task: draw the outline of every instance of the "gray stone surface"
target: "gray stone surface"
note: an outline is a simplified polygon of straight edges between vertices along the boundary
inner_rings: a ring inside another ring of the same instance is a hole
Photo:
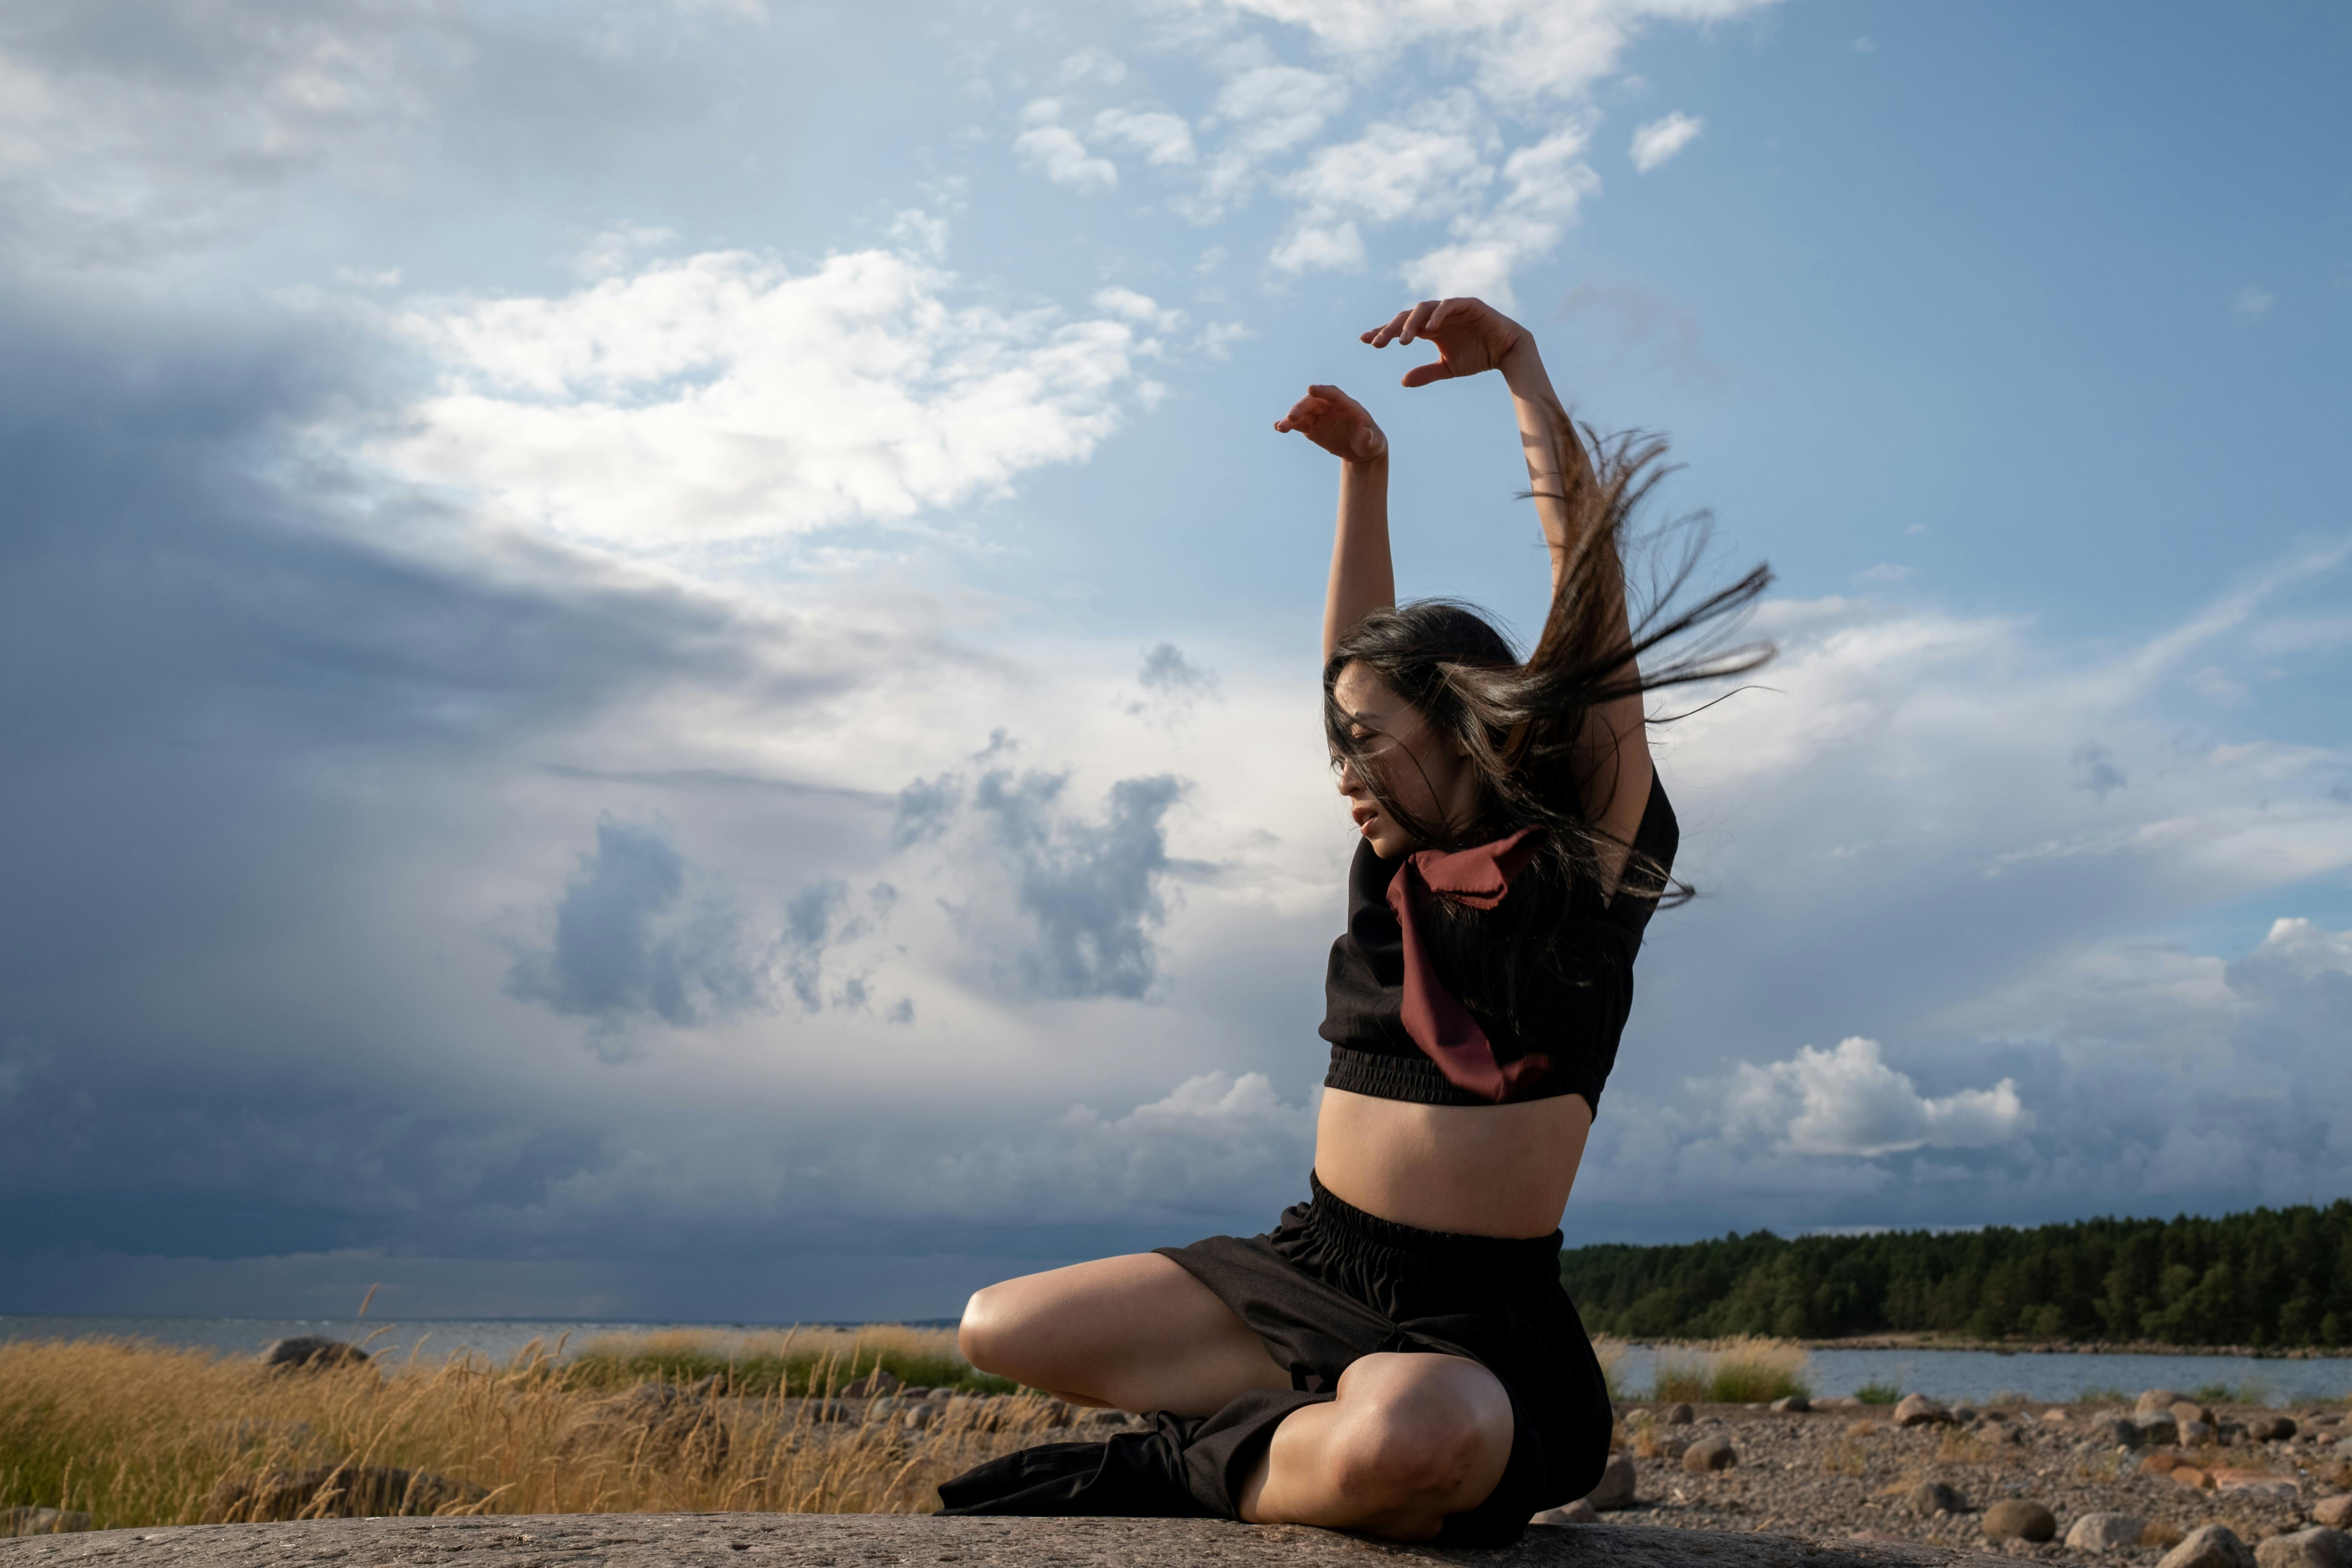
[[[1496,1551],[1383,1542],[1301,1527],[1245,1525],[1216,1521],[1093,1519],[951,1519],[900,1515],[703,1514],[361,1520],[119,1531],[0,1541],[0,1563],[8,1568],[289,1568],[318,1563],[344,1568],[1408,1568],[1420,1563],[1486,1564],[1497,1568],[2013,1568],[2015,1559],[1941,1548],[1613,1525],[1531,1528],[1518,1545]]]

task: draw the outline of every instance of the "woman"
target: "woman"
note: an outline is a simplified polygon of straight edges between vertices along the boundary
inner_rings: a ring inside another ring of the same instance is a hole
[[[1552,569],[1553,605],[1526,663],[1473,611],[1443,602],[1396,606],[1386,529],[1387,441],[1365,409],[1335,386],[1314,385],[1279,423],[1341,459],[1339,521],[1324,624],[1326,719],[1339,784],[1361,837],[1350,873],[1349,929],[1334,946],[1327,984],[1332,1064],[1319,1111],[1311,1197],[1256,1239],[1222,1237],[1014,1279],[973,1296],[960,1340],[972,1364],[1079,1404],[1152,1413],[1152,1430],[1034,1448],[986,1464],[940,1488],[950,1513],[1213,1514],[1356,1530],[1403,1540],[1505,1542],[1537,1511],[1585,1495],[1605,1464],[1612,1417],[1600,1367],[1558,1278],[1559,1225],[1631,1001],[1631,967],[1648,916],[1669,889],[1677,830],[1645,743],[1643,690],[1746,669],[1764,656],[1755,648],[1638,661],[1760,594],[1763,568],[1690,609],[1630,625],[1617,538],[1658,473],[1661,443],[1627,438],[1583,450],[1526,330],[1475,299],[1422,302],[1361,339],[1374,347],[1425,341],[1440,356],[1402,377],[1409,388],[1497,371],[1511,391]]]

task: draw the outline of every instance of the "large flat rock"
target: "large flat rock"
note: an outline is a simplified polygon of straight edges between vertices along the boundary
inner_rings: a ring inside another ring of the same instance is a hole
[[[1409,1568],[1419,1562],[1488,1564],[1503,1568],[1973,1568],[2021,1563],[2006,1557],[1915,1545],[1850,1542],[1611,1524],[1532,1528],[1518,1545],[1496,1552],[1381,1542],[1304,1527],[1247,1525],[1219,1521],[1097,1519],[940,1519],[919,1515],[736,1513],[351,1520],[112,1531],[0,1541],[0,1567],[255,1568],[318,1563],[353,1568],[551,1568],[588,1563],[626,1568]]]

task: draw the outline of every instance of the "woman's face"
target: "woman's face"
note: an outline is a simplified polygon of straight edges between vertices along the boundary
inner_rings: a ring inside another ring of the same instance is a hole
[[[1351,721],[1351,735],[1366,753],[1362,763],[1349,758],[1339,769],[1338,786],[1360,833],[1383,859],[1393,859],[1424,847],[1382,810],[1358,769],[1360,765],[1376,771],[1385,792],[1402,810],[1425,821],[1468,823],[1477,808],[1478,778],[1459,745],[1430,729],[1421,713],[1360,662],[1345,666],[1334,684],[1334,698]]]

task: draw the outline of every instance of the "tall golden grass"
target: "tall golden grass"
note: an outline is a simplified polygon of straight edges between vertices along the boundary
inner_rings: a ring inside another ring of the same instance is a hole
[[[1807,1395],[1811,1391],[1804,1375],[1810,1360],[1805,1349],[1793,1342],[1743,1336],[1707,1346],[1660,1350],[1654,1367],[1653,1400],[1740,1404],[1769,1401],[1790,1395]]]
[[[351,1481],[386,1467],[446,1479],[451,1487],[410,1486],[405,1511],[520,1513],[734,1510],[917,1512],[933,1506],[936,1482],[994,1455],[1043,1439],[1057,1411],[1043,1395],[947,1399],[920,1430],[915,1412],[823,1398],[877,1363],[972,1374],[954,1352],[952,1331],[882,1328],[722,1339],[667,1335],[599,1341],[569,1363],[536,1349],[502,1368],[478,1358],[378,1357],[374,1363],[318,1372],[275,1370],[211,1352],[117,1339],[0,1342],[0,1509],[25,1504],[88,1510],[96,1528],[190,1523],[236,1513],[257,1479],[345,1469],[304,1506],[310,1512],[352,1511],[365,1489]],[[669,1405],[692,1416],[647,1420],[647,1402],[615,1395],[646,1365],[731,1364],[779,1368],[769,1388]]]

